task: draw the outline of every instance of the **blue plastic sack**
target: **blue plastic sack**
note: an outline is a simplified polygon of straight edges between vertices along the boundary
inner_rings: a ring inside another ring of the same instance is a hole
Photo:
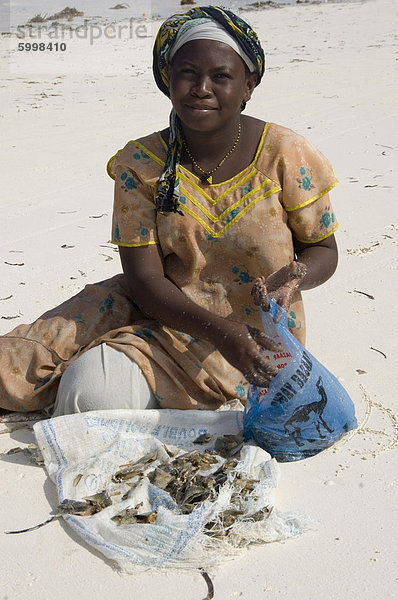
[[[244,416],[244,428],[246,440],[253,438],[258,445],[267,451],[279,462],[299,460],[314,455],[330,446],[350,430],[357,427],[354,406],[349,396],[339,381],[304,348],[289,331],[287,323],[287,314],[280,306],[271,302],[271,310],[267,312],[261,311],[265,333],[283,346],[279,353],[263,351],[280,370],[272,380],[268,389],[250,385]]]

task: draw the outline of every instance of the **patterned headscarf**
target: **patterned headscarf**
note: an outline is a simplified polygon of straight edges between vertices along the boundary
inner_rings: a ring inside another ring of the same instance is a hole
[[[257,86],[260,82],[265,70],[265,55],[255,32],[248,23],[232,11],[213,6],[193,8],[186,13],[173,15],[162,24],[155,41],[153,52],[153,71],[155,80],[158,87],[166,96],[170,97],[168,75],[168,65],[170,61],[170,53],[177,40],[182,27],[188,22],[192,22],[192,28],[196,19],[198,25],[209,19],[221,25],[242,51],[240,54],[248,58],[253,65],[257,74]],[[182,132],[181,121],[173,109],[170,116],[170,130],[168,150],[165,169],[160,178],[156,198],[157,210],[163,214],[178,212],[180,194],[177,170],[181,155],[182,143]]]

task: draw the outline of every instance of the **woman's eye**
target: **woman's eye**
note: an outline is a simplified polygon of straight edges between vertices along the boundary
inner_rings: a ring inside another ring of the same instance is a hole
[[[216,73],[216,78],[220,79],[225,78],[230,78],[230,75],[226,73],[218,73],[217,75]]]

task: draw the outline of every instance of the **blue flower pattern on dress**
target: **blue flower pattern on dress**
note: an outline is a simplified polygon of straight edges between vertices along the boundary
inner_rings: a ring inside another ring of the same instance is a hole
[[[140,161],[144,164],[148,164],[150,161],[151,160],[148,154],[147,154],[141,149],[133,154],[133,158]]]
[[[321,215],[320,221],[321,227],[323,227],[326,229],[328,229],[330,225],[334,223],[335,219],[335,217],[334,213],[327,210]]]
[[[119,241],[120,239],[120,231],[118,226],[116,226],[114,232],[114,239],[115,241]]]
[[[254,189],[252,185],[250,184],[248,185],[244,187],[243,186],[243,190],[244,194],[247,194]]]
[[[102,313],[105,312],[111,312],[113,309],[114,300],[113,299],[111,296],[107,296],[109,297],[105,298],[99,307],[98,312]]]
[[[140,236],[147,236],[149,232],[149,230],[145,227],[144,226],[140,220],[139,226],[135,229],[140,233]]]
[[[297,316],[295,312],[294,311],[290,311],[288,315],[288,328],[291,329],[301,329],[301,321],[297,321]]]
[[[229,214],[225,222],[228,224],[230,222],[240,213],[240,208],[235,208],[237,209],[233,209]]]
[[[213,237],[211,234],[207,234],[206,237],[206,241],[207,241],[213,244],[214,243],[218,241],[218,238]]]
[[[236,265],[231,268],[232,273],[238,275],[237,278],[233,279],[233,281],[238,283],[239,285],[244,284],[246,284],[252,282],[254,278],[253,276],[249,275],[247,268],[245,265],[241,265],[237,266]]]
[[[151,329],[147,328],[142,328],[142,330],[140,332],[139,330],[134,332],[135,335],[147,341],[153,337],[153,333]]]
[[[135,179],[131,176],[130,175],[129,177],[127,172],[123,172],[120,177],[121,180],[124,184],[121,186],[124,191],[134,190],[137,186]]]
[[[314,188],[315,187],[311,182],[313,177],[312,170],[311,168],[306,168],[302,165],[299,170],[299,174],[301,175],[301,179],[300,177],[296,178],[296,180],[299,184],[299,188],[306,190],[304,191],[309,191],[309,190]]]
[[[46,377],[40,378],[36,385],[35,384],[34,391],[35,391],[44,385],[51,380],[51,375],[47,375]]]
[[[178,331],[177,333],[183,338],[186,338],[190,344],[196,343],[196,339],[191,336],[188,334],[186,334],[183,332]]]
[[[132,177],[128,177],[125,181],[124,183],[127,190],[131,190],[136,188],[137,186],[134,178]]]
[[[244,398],[246,395],[246,391],[243,385],[241,384],[239,384],[234,388],[239,397],[240,398]]]
[[[81,312],[73,317],[77,323],[85,324],[85,320],[84,320]]]

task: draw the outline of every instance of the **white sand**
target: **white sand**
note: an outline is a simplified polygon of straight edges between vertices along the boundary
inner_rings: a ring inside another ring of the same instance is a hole
[[[393,171],[393,156],[396,149],[397,81],[395,77],[397,8],[395,0],[380,0],[354,4],[298,6],[249,14],[268,54],[268,72],[246,112],[290,127],[307,136],[331,159],[341,182],[331,195],[341,226],[337,236],[340,249],[340,268],[330,282],[305,294],[309,329],[308,348],[342,380],[356,405],[361,429],[334,449],[302,462],[281,465],[282,476],[278,496],[278,507],[305,512],[318,521],[316,530],[284,544],[255,547],[213,574],[217,600],[241,598],[364,600],[394,598],[397,594],[397,484],[396,465],[397,421],[396,314],[398,217],[393,189],[398,177]],[[105,173],[105,160],[128,140],[166,126],[169,102],[155,89],[150,70],[152,37],[128,40],[71,41],[62,56],[17,53],[15,38],[1,38],[1,68],[2,194],[0,204],[0,334],[34,317],[78,291],[84,284],[109,277],[120,270],[117,252],[108,244],[112,206],[112,182]],[[135,577],[118,575],[100,556],[80,543],[62,522],[55,522],[37,531],[18,536],[0,535],[1,573],[0,598],[30,600],[109,597],[126,598],[203,599],[206,587],[200,574],[169,575],[149,572]],[[42,469],[27,465],[22,457],[0,463],[0,532],[32,525],[45,519],[57,502],[54,487]],[[0,436],[0,451],[33,440],[29,431],[22,430]],[[148,26],[148,34],[156,32],[156,24]]]

